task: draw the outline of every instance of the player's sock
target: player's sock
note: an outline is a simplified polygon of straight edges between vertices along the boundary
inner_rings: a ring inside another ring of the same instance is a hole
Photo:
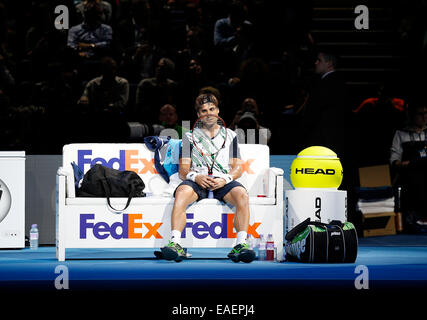
[[[177,244],[181,244],[181,231],[177,230],[172,230],[171,235],[171,241],[177,243]]]
[[[237,234],[237,240],[236,244],[242,244],[246,243],[247,233],[246,231],[239,231]]]

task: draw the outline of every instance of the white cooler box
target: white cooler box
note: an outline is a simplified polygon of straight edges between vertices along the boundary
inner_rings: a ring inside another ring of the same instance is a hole
[[[342,222],[347,222],[347,192],[342,190],[313,188],[298,188],[294,190],[285,190],[285,219],[284,223],[285,229],[285,234],[307,218],[311,218],[312,221],[319,221],[325,223],[329,223],[333,220],[339,220]]]
[[[0,248],[21,248],[25,247],[25,152],[21,151],[5,152],[1,151],[0,154]]]

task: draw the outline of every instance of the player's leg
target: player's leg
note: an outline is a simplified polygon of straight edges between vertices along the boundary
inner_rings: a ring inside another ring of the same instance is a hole
[[[234,226],[237,232],[243,232],[247,233],[249,222],[249,218],[250,214],[249,209],[249,198],[246,189],[240,186],[236,186],[229,191],[223,198],[224,201],[236,207],[236,213],[234,219]]]
[[[171,219],[171,238],[166,246],[161,249],[163,258],[167,260],[171,260],[180,261],[186,256],[186,254],[181,246],[181,233],[185,227],[186,221],[186,209],[189,205],[197,200],[199,196],[198,195],[193,188],[193,187],[187,184],[182,184],[178,186],[175,192],[175,199]]]
[[[255,259],[255,252],[251,249],[249,247],[246,241],[249,222],[250,213],[249,206],[249,198],[246,189],[242,186],[236,185],[227,192],[223,198],[224,201],[233,205],[236,209],[234,220],[234,226],[237,232],[237,238],[236,245],[228,255],[229,258],[236,262],[242,261],[248,263]]]
[[[175,199],[172,212],[171,223],[171,230],[175,230],[181,232],[182,232],[185,227],[186,221],[186,208],[193,202],[197,201],[198,197],[197,193],[193,189],[190,185],[180,185],[176,190],[175,195]]]

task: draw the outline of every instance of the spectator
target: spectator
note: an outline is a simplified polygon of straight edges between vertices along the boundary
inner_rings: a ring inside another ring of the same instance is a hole
[[[79,101],[79,104],[89,106],[89,110],[92,112],[97,112],[101,111],[106,112],[112,112],[120,114],[124,114],[129,96],[129,86],[128,81],[124,78],[116,76],[117,65],[114,59],[110,57],[104,57],[101,61],[103,66],[102,75],[89,81],[85,88],[82,96]]]
[[[246,20],[247,12],[247,7],[240,1],[235,0],[230,4],[228,17],[216,20],[214,28],[214,45],[217,50],[217,61],[220,62],[219,66],[223,67],[222,73],[223,71],[226,77],[235,72],[235,68],[245,59],[248,58],[249,52],[251,45],[251,33],[252,23]]]
[[[226,48],[234,50],[236,46],[239,46],[242,34],[245,30],[244,29],[249,27],[252,24],[246,19],[247,11],[247,7],[240,1],[232,1],[234,2],[230,5],[228,17],[220,19],[215,22],[214,31],[214,45],[221,48],[225,49]]]
[[[302,144],[302,148],[318,145],[332,149],[342,160],[344,157],[344,144],[345,118],[348,105],[348,98],[347,89],[339,74],[336,70],[337,64],[337,59],[335,55],[320,52],[315,63],[315,72],[320,78],[316,83],[304,107],[301,111],[302,119],[301,127],[303,139]]]
[[[124,13],[120,19],[115,30],[117,35],[117,39],[122,50],[125,51],[129,49],[137,47],[143,43],[150,42],[150,33],[152,28],[151,23],[151,9],[148,0],[136,0],[128,4],[129,7],[123,8]]]
[[[154,77],[155,73],[156,65],[155,63],[156,59],[156,53],[152,45],[146,42],[144,42],[133,48],[128,48],[124,54],[122,62],[120,66],[120,73],[132,83],[138,84],[141,80]]]
[[[85,58],[98,58],[100,53],[109,49],[111,45],[113,31],[111,27],[100,22],[102,10],[98,2],[89,2],[85,5],[84,16],[84,20],[82,23],[70,28],[68,35],[68,46],[76,52],[77,52],[80,57]]]
[[[188,106],[192,105],[192,101],[198,96],[201,88],[206,87],[212,85],[209,81],[207,77],[203,67],[197,58],[192,58],[187,65],[187,68],[184,73],[184,77],[179,86],[180,88],[178,98],[180,109],[181,115],[184,117],[182,118],[187,120],[191,118],[194,113]]]
[[[404,218],[404,226],[407,231],[415,231],[422,227],[422,223],[427,223],[427,200],[426,196],[427,192],[427,104],[409,104],[409,124],[401,130],[397,130],[393,139],[391,150],[390,162],[394,173],[396,174],[397,184],[402,186],[401,203],[401,207]]]
[[[136,115],[143,122],[148,122],[152,124],[156,121],[155,117],[160,107],[167,103],[171,104],[175,100],[177,87],[177,83],[171,79],[175,66],[173,61],[167,58],[161,58],[158,62],[154,78],[143,79],[138,85],[136,92]]]
[[[243,102],[240,110],[236,114],[232,122],[229,127],[237,132],[239,139],[239,143],[255,143],[268,144],[270,140],[271,136],[271,130],[260,125],[260,120],[261,113],[255,100],[251,98],[246,98]],[[255,131],[251,131],[248,129],[255,129]],[[255,133],[255,136],[252,134]]]
[[[250,58],[241,63],[240,69],[237,77],[230,78],[225,88],[226,88],[227,95],[226,96],[228,100],[224,102],[232,107],[226,108],[223,112],[229,120],[237,111],[236,106],[240,106],[243,100],[249,95],[256,100],[258,104],[265,106],[271,105],[269,100],[271,96],[270,92],[271,80],[269,67],[263,59],[259,58]],[[266,107],[264,115],[268,122],[270,119],[270,110]]]
[[[190,130],[185,128],[181,127],[178,122],[179,118],[175,106],[170,104],[166,104],[160,108],[159,117],[159,125],[155,125],[155,135],[160,135],[163,129],[174,129],[177,134],[177,138],[181,139],[184,132]]]
[[[403,99],[397,98],[395,94],[396,90],[392,89],[389,85],[382,85],[379,90],[377,97],[367,98],[353,111],[354,119],[358,127],[363,128],[358,134],[358,139],[361,144],[359,148],[360,154],[359,158],[360,166],[365,166],[383,164],[388,162],[389,156],[389,145],[396,130],[404,125],[405,115],[407,108],[407,104]]]
[[[75,9],[80,21],[84,21],[85,13],[85,8],[87,7],[88,3],[94,2],[98,3],[101,9],[100,18],[101,23],[110,24],[112,19],[112,7],[110,3],[106,1],[96,0],[84,0],[75,5]]]
[[[206,46],[204,39],[204,31],[198,26],[193,26],[188,29],[186,36],[185,49],[178,51],[177,58],[177,72],[180,74],[184,74],[187,68],[189,61],[193,59],[197,60],[200,65],[204,68],[208,66],[208,52],[205,50]]]
[[[129,93],[129,86],[128,81],[124,78],[116,76],[117,65],[114,59],[110,57],[105,57],[101,60],[102,66],[102,75],[89,81],[78,103],[82,107],[84,116],[82,128],[87,131],[86,138],[100,142],[120,142],[127,138],[129,134],[129,128],[126,122],[125,114]]]

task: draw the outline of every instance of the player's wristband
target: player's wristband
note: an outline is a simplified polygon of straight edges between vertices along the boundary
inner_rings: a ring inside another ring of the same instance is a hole
[[[186,176],[186,179],[195,182],[196,176],[200,174],[194,171],[190,171]]]
[[[225,179],[224,180],[226,181],[226,185],[227,184],[233,181],[233,179],[231,175],[229,174],[223,174],[218,177]]]

